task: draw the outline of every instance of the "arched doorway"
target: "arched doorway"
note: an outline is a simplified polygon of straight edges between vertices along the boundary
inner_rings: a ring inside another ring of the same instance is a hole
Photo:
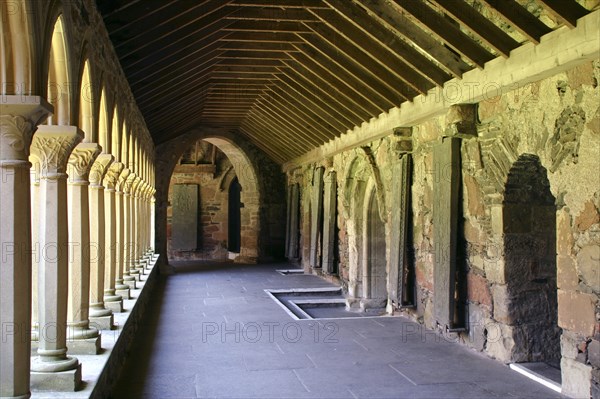
[[[232,181],[229,187],[228,204],[228,251],[239,254],[241,245],[241,214],[240,210],[241,206],[241,192],[242,188],[236,176]]]
[[[560,364],[560,337],[561,331],[557,324],[558,314],[557,301],[556,236],[556,212],[555,199],[550,191],[546,171],[536,156],[524,153],[515,163],[509,172],[505,191],[503,216],[505,267],[508,298],[507,303],[508,319],[513,332],[514,345],[511,352],[511,362],[543,362],[558,368]]]
[[[386,251],[385,232],[385,226],[379,215],[379,201],[374,188],[369,195],[366,222],[366,238],[367,242],[365,248],[367,252],[365,265],[366,269],[365,280],[366,298],[376,300],[383,300],[381,305],[384,306],[387,295]]]

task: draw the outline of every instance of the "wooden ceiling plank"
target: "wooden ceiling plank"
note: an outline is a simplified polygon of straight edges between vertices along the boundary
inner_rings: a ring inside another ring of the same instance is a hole
[[[278,86],[269,88],[271,96],[286,105],[287,108],[294,109],[306,118],[322,128],[321,133],[325,136],[331,136],[335,137],[344,131],[337,129],[326,120],[321,117],[314,109],[310,108],[304,103],[299,101],[287,91]]]
[[[267,60],[283,60],[291,58],[287,53],[283,52],[269,51],[247,50],[248,51],[233,50],[225,51],[221,57],[226,58],[252,59]]]
[[[265,21],[259,24],[256,23],[250,20],[238,20],[222,29],[228,31],[239,31],[262,32],[284,32],[301,33],[309,31],[306,26],[299,22],[287,21],[276,22],[272,21]]]
[[[276,7],[295,8],[326,8],[327,6],[320,0],[265,0],[261,1],[257,0],[233,0],[230,4],[234,6],[253,7]]]
[[[269,51],[286,52],[290,52],[297,51],[292,43],[284,43],[262,42],[251,42],[233,41],[221,40],[221,44],[218,49],[225,50],[255,51]]]
[[[321,38],[319,35],[302,35],[306,42],[335,62],[338,66],[331,71],[335,71],[341,67],[354,76],[353,80],[357,80],[361,82],[363,86],[371,87],[371,89],[391,103],[391,106],[397,106],[409,99],[395,90],[391,90],[388,85],[383,83],[377,78],[374,79],[372,74],[364,69],[357,61]]]
[[[298,139],[294,140],[289,137],[284,136],[282,132],[284,131],[280,126],[274,125],[270,119],[265,117],[265,116],[255,112],[255,110],[251,110],[246,116],[246,120],[254,122],[255,125],[260,126],[264,128],[269,131],[270,135],[268,137],[269,140],[276,140],[280,143],[279,148],[285,148],[289,150],[296,151],[302,151],[302,147]]]
[[[333,60],[306,42],[302,45],[296,45],[302,51],[291,55],[291,56],[312,70],[327,71],[327,73],[333,76],[354,92],[353,98],[361,98],[360,102],[371,103],[377,107],[380,112],[384,112],[393,107],[393,103],[376,91],[372,87],[367,85],[358,79],[348,71],[340,66]],[[322,68],[318,70],[317,66]]]
[[[465,26],[481,40],[485,42],[506,58],[509,57],[511,51],[521,45],[501,29],[468,4],[466,2],[453,0],[432,0],[448,14]]]
[[[214,79],[227,79],[250,80],[254,81],[273,80],[277,78],[271,73],[241,73],[233,71],[222,71],[218,72],[212,71],[211,77]]]
[[[285,61],[286,64],[294,63],[294,68],[299,71],[302,71],[306,77],[313,75],[315,78],[324,82],[326,86],[329,86],[334,93],[344,96],[346,100],[351,102],[355,106],[362,110],[365,115],[370,116],[378,115],[381,111],[377,105],[373,104],[370,100],[348,86],[328,70],[322,67],[311,59],[306,54],[300,53],[296,55],[292,55],[293,61]]]
[[[249,67],[276,67],[284,65],[281,60],[277,60],[253,59],[244,59],[224,58],[220,56],[218,62],[218,66],[225,66],[240,67],[244,66]]]
[[[324,99],[323,99],[316,93],[312,92],[296,82],[287,75],[279,75],[278,77],[280,81],[290,89],[300,98],[312,105],[314,108],[316,113],[320,115],[323,119],[327,120],[336,127],[337,130],[345,131],[352,128],[354,124],[347,120],[329,106]]]
[[[470,65],[464,62],[461,58],[435,39],[432,35],[421,28],[404,15],[398,12],[394,6],[388,2],[377,0],[352,0],[357,4],[366,9],[372,16],[376,18],[390,30],[397,33],[400,37],[416,46],[436,61],[440,67],[444,68],[454,76],[460,78],[463,73],[472,69]]]
[[[131,35],[126,39],[119,42],[116,48],[120,58],[124,58],[130,55],[130,51],[137,52],[147,47],[156,48],[160,48],[168,44],[176,44],[178,41],[195,34],[200,28],[205,29],[222,18],[234,11],[224,7],[230,0],[212,0],[198,5],[197,3],[187,11],[172,19],[163,20],[159,23],[155,25],[149,25],[143,24],[139,30],[139,34],[135,35]],[[124,49],[131,49],[125,52]],[[191,2],[187,4],[195,4]]]
[[[270,105],[273,109],[277,109],[280,114],[287,114],[296,123],[304,126],[308,125],[313,134],[314,138],[313,139],[320,143],[326,140],[329,136],[334,135],[335,137],[335,133],[330,125],[323,124],[319,118],[309,112],[298,107],[298,106],[287,100],[281,95],[276,93],[272,90],[265,90],[263,94],[261,94],[262,103]]]
[[[370,119],[369,115],[365,113],[352,103],[345,100],[343,96],[336,97],[334,92],[327,89],[327,83],[323,81],[318,77],[311,76],[311,74],[307,74],[298,63],[292,62],[292,68],[287,68],[285,74],[307,90],[313,93],[318,93],[319,97],[327,104],[331,104],[331,109],[335,110],[340,115],[354,126],[359,125],[366,120]]]
[[[265,97],[261,97],[256,103],[256,109],[260,109],[264,114],[278,121],[281,126],[286,128],[285,132],[288,130],[296,133],[312,146],[317,146],[322,144],[321,140],[313,136],[315,133],[305,128],[305,124],[300,123],[291,116],[290,113],[277,107],[273,106],[273,103],[265,99]]]
[[[572,29],[576,27],[578,19],[588,14],[590,12],[585,8],[574,0],[539,0],[544,6],[544,8],[566,25]]]
[[[383,24],[376,18],[371,17],[365,9],[347,0],[327,0],[327,2],[349,21],[355,24],[361,31],[394,53],[418,72],[422,74],[436,84],[441,86],[453,77],[448,73],[431,60],[401,39],[390,30],[385,28]]]
[[[273,146],[269,146],[269,141],[264,139],[267,137],[263,131],[247,125],[246,121],[242,121],[238,129],[240,133],[244,135],[247,139],[253,143],[259,148],[263,150],[267,155],[273,157],[271,158],[275,160],[282,159],[287,159],[295,152],[289,153],[291,152],[281,151],[276,148],[270,148]]]
[[[286,43],[303,42],[296,34],[287,32],[245,32],[241,31],[239,32],[231,32],[224,40],[229,41],[252,42]]]
[[[159,20],[165,17],[165,14],[175,15],[179,12],[173,3],[166,2],[162,0],[143,0],[143,7],[137,4],[139,0],[135,0],[123,6],[108,14],[104,14],[104,23],[109,33],[113,35],[135,23],[137,23],[142,20],[153,20],[155,16]]]
[[[288,21],[292,22],[317,21],[316,17],[306,9],[302,8],[295,8],[285,9],[268,7],[270,8],[242,7],[235,7],[238,9],[235,12],[231,13],[225,17],[226,19],[258,21]]]
[[[368,62],[369,69],[378,68],[380,72],[376,72],[376,75],[381,76],[383,81],[392,83],[390,88],[398,87],[391,78],[411,89],[400,92],[411,99],[415,97],[409,93],[414,90],[420,94],[424,94],[435,85],[432,82],[403,61],[396,53],[391,51],[334,10],[317,10],[312,11],[326,23],[320,25],[312,24],[308,25],[322,36],[328,38],[332,44],[336,43],[339,48],[354,58]],[[344,38],[348,44],[343,43]],[[372,59],[378,64],[373,64]]]
[[[489,6],[495,10],[502,18],[530,40],[538,45],[542,36],[552,31],[552,29],[546,25],[540,20],[515,1],[497,0],[482,0]]]
[[[393,0],[397,5],[410,14],[424,26],[446,43],[480,68],[484,67],[485,63],[495,58],[495,56],[482,47],[458,28],[440,15],[436,13],[433,9],[423,2],[411,0]]]
[[[266,66],[218,66],[213,70],[216,72],[243,74],[273,74],[282,73],[276,67]]]

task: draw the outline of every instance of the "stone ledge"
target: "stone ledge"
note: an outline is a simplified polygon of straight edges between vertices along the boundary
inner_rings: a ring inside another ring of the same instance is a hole
[[[101,330],[102,336],[102,353],[97,355],[76,355],[81,365],[81,377],[83,381],[82,388],[78,391],[68,393],[68,397],[73,399],[104,398],[109,397],[112,389],[117,380],[129,349],[136,335],[139,326],[145,314],[146,306],[152,295],[159,273],[159,268],[156,263],[153,259],[151,271],[148,276],[144,276],[130,299],[124,300],[123,305],[124,309],[123,313],[113,313],[115,328],[111,330]],[[65,398],[65,392],[53,391],[50,386],[46,391],[32,392],[31,399]],[[36,377],[32,372],[32,381]]]

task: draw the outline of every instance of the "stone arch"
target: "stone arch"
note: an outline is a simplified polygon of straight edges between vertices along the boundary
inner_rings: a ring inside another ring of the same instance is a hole
[[[67,27],[64,15],[57,10],[49,22],[50,27],[43,58],[45,67],[43,75],[43,89],[48,102],[54,106],[54,113],[47,120],[47,124],[52,125],[69,125],[72,123],[71,114],[72,103],[70,85],[71,79],[70,58],[68,41]]]
[[[494,307],[507,314],[506,321],[512,334],[512,340],[507,357],[510,362],[544,362],[560,368],[560,340],[561,330],[558,325],[556,246],[556,210],[555,199],[551,192],[546,170],[536,155],[524,154],[517,159],[509,170],[505,186],[502,215],[504,239],[504,276],[506,283],[507,300],[503,303],[495,303]]]
[[[106,91],[104,87],[102,87],[100,93],[100,97],[98,113],[98,142],[102,149],[103,153],[111,153],[109,134],[109,120],[109,110],[108,105],[106,99]]]
[[[262,251],[259,240],[260,232],[260,205],[261,199],[259,181],[257,175],[256,167],[250,159],[244,146],[237,144],[239,137],[229,131],[207,127],[202,129],[194,129],[186,134],[157,147],[156,156],[157,160],[155,182],[156,191],[155,220],[155,243],[156,251],[161,255],[159,261],[163,268],[168,265],[167,252],[167,218],[166,213],[170,180],[177,162],[185,150],[196,141],[202,139],[218,147],[229,159],[242,187],[241,198],[243,205],[241,217],[242,233],[240,254],[236,261],[243,262],[256,262]]]
[[[31,27],[33,22],[29,19],[34,14],[29,10],[30,2],[26,0],[11,1],[2,4],[2,28],[0,32],[1,53],[0,72],[2,79],[2,86],[0,90],[3,94],[11,95],[16,94],[29,95],[33,93],[35,85],[34,79],[37,74],[35,69],[39,63],[34,59],[35,49],[34,33]]]
[[[79,78],[78,119],[79,117],[78,126],[84,133],[84,137],[83,142],[89,142],[96,143],[98,140],[94,124],[95,118],[94,94],[93,89],[90,61],[86,58],[82,63],[80,70]]]
[[[109,136],[111,153],[114,156],[116,161],[119,162],[121,161],[120,146],[120,129],[121,131],[120,114],[118,108],[115,103],[112,115],[111,121],[110,138]]]

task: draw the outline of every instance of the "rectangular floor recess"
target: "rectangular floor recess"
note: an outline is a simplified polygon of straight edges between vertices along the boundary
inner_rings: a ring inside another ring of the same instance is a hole
[[[561,377],[560,370],[540,362],[534,363],[512,363],[509,365],[511,369],[525,376],[530,379],[539,383],[561,394]]]

